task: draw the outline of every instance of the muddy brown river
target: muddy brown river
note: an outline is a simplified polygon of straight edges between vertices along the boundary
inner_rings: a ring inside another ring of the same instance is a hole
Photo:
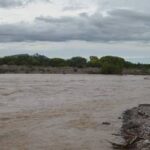
[[[150,103],[150,77],[142,76],[114,76],[92,75],[25,75],[1,74],[0,77],[0,150],[112,150],[111,146],[107,140],[117,142],[121,142],[121,138],[112,134],[120,133],[119,132],[121,125],[121,120],[118,119],[125,110],[143,103]],[[102,122],[110,122],[110,125],[103,125]]]

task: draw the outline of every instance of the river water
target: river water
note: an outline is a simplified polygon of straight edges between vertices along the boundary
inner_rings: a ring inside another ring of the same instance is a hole
[[[93,75],[42,75],[34,74],[30,75],[20,74],[15,75],[13,74],[1,74],[0,77],[0,150],[112,150],[111,146],[107,140],[117,142],[121,142],[122,139],[113,135],[119,132],[121,125],[121,120],[117,118],[127,109],[137,106],[144,103],[150,103],[150,77],[146,76],[115,76]],[[110,122],[110,125],[102,125],[102,122]]]

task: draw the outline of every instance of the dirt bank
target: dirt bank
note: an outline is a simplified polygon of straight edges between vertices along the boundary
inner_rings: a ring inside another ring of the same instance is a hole
[[[10,73],[19,74],[101,74],[101,70],[100,68],[88,67],[83,68],[67,67],[51,67],[33,66],[25,66],[9,65],[0,65],[0,72],[1,74],[5,73],[6,74]],[[150,69],[146,70],[140,69],[124,69],[123,72],[124,75],[150,75]]]
[[[0,65],[0,73],[24,73],[29,74],[27,73],[38,74],[38,73],[45,74],[99,74],[100,72],[100,68],[90,68],[92,67],[82,68],[66,67],[53,67],[31,66],[24,66],[8,65]]]

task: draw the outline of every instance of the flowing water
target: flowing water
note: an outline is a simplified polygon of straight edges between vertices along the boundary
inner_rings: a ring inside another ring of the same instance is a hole
[[[121,126],[121,120],[118,119],[125,110],[143,103],[150,103],[150,77],[142,76],[114,76],[92,75],[25,75],[1,74],[0,77],[0,150],[112,150],[111,146],[107,140],[111,141],[120,142],[122,138],[112,135],[120,132],[119,131]],[[102,122],[110,122],[110,125],[103,125]]]

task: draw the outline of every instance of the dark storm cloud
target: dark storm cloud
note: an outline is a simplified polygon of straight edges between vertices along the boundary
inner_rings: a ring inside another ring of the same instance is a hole
[[[41,1],[42,2],[43,1],[50,2],[50,0],[0,0],[0,7],[6,8],[20,6],[27,5],[27,4],[32,2]]]
[[[115,41],[113,42],[124,41],[141,41],[145,42],[150,41],[150,15],[137,12],[129,10],[118,9],[108,12],[108,16],[103,17],[100,13],[95,13],[94,15],[90,16],[84,13],[79,16],[75,17],[63,17],[59,18],[45,17],[38,17],[33,24],[22,23],[18,24],[10,24],[0,25],[0,42],[9,42],[32,41],[53,41],[57,42],[61,41],[78,40],[85,41],[106,42]]]

